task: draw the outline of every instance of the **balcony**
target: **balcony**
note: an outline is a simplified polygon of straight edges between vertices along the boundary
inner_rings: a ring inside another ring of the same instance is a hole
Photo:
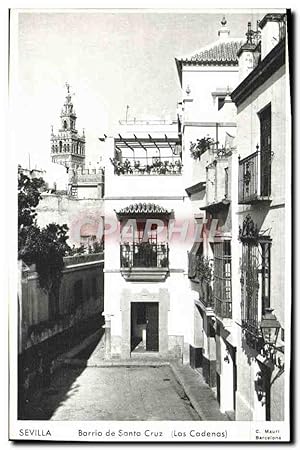
[[[205,307],[206,308],[213,309],[214,307],[214,299],[212,293],[212,289],[210,281],[205,278],[201,278],[199,281],[199,298],[202,303]]]
[[[103,170],[101,169],[85,169],[79,168],[81,169],[77,169],[74,179],[75,182],[80,183],[99,183],[103,181]]]
[[[122,243],[120,246],[120,267],[122,275],[127,281],[164,281],[169,273],[169,250],[168,243],[135,242],[130,243]]]
[[[128,157],[124,160],[119,160],[116,158],[112,159],[111,162],[114,167],[114,173],[117,175],[140,175],[144,176],[151,175],[181,175],[183,165],[182,164],[180,159],[174,159],[174,157],[171,161],[169,157],[152,157],[154,158],[139,157],[138,159],[134,157]]]
[[[144,176],[151,175],[181,175],[182,169],[182,151],[179,136],[174,133],[168,136],[162,133],[151,135],[144,130],[141,137],[141,131],[139,137],[133,133],[126,133],[126,137],[119,134],[119,138],[115,138],[115,147],[114,158],[109,159],[113,165],[115,175],[140,175]]]
[[[219,317],[223,319],[224,318],[232,318],[232,303],[228,301],[223,301],[219,299],[215,298],[215,303],[214,307],[215,309],[215,314]]]
[[[223,210],[227,211],[230,204],[231,198],[231,152],[222,152],[220,151],[213,161],[213,162],[206,166],[206,205],[200,209],[206,210],[212,213]]]
[[[194,288],[199,294],[199,306],[207,308],[211,310],[213,309],[214,302],[212,288],[211,284],[212,278],[212,272],[210,264],[210,260],[202,255],[194,255],[192,251],[189,254],[189,271],[188,275],[194,284]]]
[[[271,201],[271,155],[261,158],[261,153],[257,148],[257,151],[243,159],[239,161],[239,187],[238,198],[239,204],[253,204],[265,201]]]

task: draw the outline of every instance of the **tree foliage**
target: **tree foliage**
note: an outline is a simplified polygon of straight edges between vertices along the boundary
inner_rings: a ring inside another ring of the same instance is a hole
[[[22,173],[19,173],[18,186],[18,204],[19,208],[18,213],[19,226],[18,230],[19,256],[27,265],[36,264],[36,269],[39,275],[39,280],[40,286],[48,291],[57,289],[59,285],[62,274],[62,270],[64,265],[63,258],[70,249],[67,243],[68,235],[67,236],[68,228],[66,224],[60,225],[52,223],[43,228],[38,227],[36,219],[36,208],[41,198],[41,190],[45,184],[43,179],[39,178],[35,178],[31,179]]]
[[[22,249],[26,241],[26,237],[28,233],[33,234],[36,226],[36,208],[41,198],[41,192],[45,185],[45,181],[41,178],[35,178],[31,179],[20,170],[19,169],[18,178],[18,241],[19,249]]]

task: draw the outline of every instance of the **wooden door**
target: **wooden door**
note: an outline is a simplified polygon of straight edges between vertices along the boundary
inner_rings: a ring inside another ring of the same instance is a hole
[[[146,308],[146,351],[159,351],[159,307],[158,309],[159,304],[156,302],[147,303]]]

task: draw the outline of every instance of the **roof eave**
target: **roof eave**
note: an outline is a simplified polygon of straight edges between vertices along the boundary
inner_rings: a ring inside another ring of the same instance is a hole
[[[176,65],[179,78],[181,87],[182,87],[182,61],[176,58],[175,59]]]

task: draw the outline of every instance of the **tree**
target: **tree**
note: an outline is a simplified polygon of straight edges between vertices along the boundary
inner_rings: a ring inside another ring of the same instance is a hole
[[[19,169],[18,176],[18,240],[19,250],[23,247],[25,242],[27,233],[33,233],[32,227],[36,227],[36,208],[41,198],[41,192],[44,187],[45,189],[45,181],[41,178],[35,178],[31,179],[23,173],[21,169]]]
[[[41,198],[41,191],[45,184],[43,178],[38,178],[30,179],[20,171],[18,182],[18,203],[19,207],[18,216],[19,223],[18,234],[19,247],[18,252],[19,259],[22,259],[27,265],[36,264],[36,269],[39,275],[39,282],[41,287],[57,297],[62,274],[62,270],[64,265],[63,258],[70,249],[67,243],[68,235],[67,236],[68,228],[66,224],[60,225],[52,223],[43,228],[38,227],[36,219],[36,208]]]

